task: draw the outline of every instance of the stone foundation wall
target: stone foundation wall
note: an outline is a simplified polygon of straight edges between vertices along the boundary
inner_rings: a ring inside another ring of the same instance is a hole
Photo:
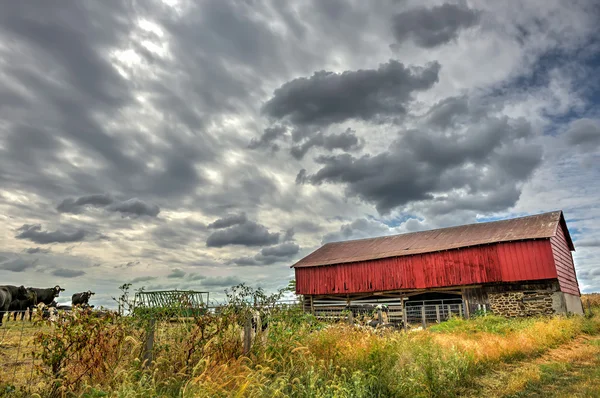
[[[487,294],[491,311],[497,315],[509,317],[521,317],[539,315],[550,315],[556,312],[553,298],[554,292],[546,291],[529,291],[525,292],[516,292],[494,293]]]

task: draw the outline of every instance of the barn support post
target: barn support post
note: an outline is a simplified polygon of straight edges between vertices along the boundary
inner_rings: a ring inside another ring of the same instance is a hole
[[[309,298],[310,298],[310,311],[313,316],[315,314],[314,307],[314,302],[312,294]]]
[[[468,297],[466,293],[466,290],[462,290],[462,297],[464,305],[465,314],[465,318],[468,319],[470,318],[470,313],[469,302]]]
[[[440,314],[439,305],[437,305],[435,306],[436,312],[436,317],[439,324],[441,321]]]
[[[447,306],[447,319],[450,319],[452,314],[451,310],[451,306],[449,303]]]
[[[425,305],[422,305],[421,308],[421,313],[422,323],[423,329],[426,329],[427,326],[426,321],[426,316]]]
[[[144,354],[143,356],[144,360],[144,366],[149,367],[153,360],[153,349],[155,333],[155,317],[150,317],[148,327],[146,331]]]
[[[244,328],[243,353],[245,355],[246,355],[250,352],[252,340],[252,318],[251,314],[246,317]],[[257,327],[261,327],[258,324]]]
[[[407,322],[407,315],[405,302],[405,298],[402,298],[401,302],[402,304],[402,311],[403,327],[405,331],[406,331],[408,327]]]
[[[462,302],[459,306],[459,317],[462,318],[463,318],[463,306]]]

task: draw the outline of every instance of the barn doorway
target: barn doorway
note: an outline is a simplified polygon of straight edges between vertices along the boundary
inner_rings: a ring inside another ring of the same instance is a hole
[[[410,296],[405,301],[406,321],[410,324],[433,324],[442,322],[449,319],[452,316],[457,316],[464,317],[466,313],[461,293],[459,291],[455,292],[427,292]]]

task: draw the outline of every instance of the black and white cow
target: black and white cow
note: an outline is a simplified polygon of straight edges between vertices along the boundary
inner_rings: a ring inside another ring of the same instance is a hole
[[[74,307],[79,305],[82,306],[89,307],[89,300],[91,296],[95,294],[95,293],[89,290],[86,292],[82,292],[73,294],[72,297],[72,306]]]
[[[11,304],[15,300],[27,300],[31,298],[31,291],[28,291],[24,286],[2,285],[0,288],[0,327],[2,324],[3,318],[5,313],[8,312]]]

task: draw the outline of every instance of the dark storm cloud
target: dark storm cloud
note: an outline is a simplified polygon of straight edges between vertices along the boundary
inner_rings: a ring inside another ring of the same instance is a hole
[[[542,148],[532,143],[533,135],[530,125],[522,120],[488,116],[480,120],[452,130],[437,130],[427,123],[422,130],[411,130],[400,133],[400,137],[391,144],[388,151],[373,155],[365,155],[357,158],[347,154],[317,157],[316,161],[323,166],[314,174],[310,175],[302,169],[296,179],[296,183],[309,183],[315,185],[330,183],[345,185],[347,196],[354,196],[375,205],[380,214],[388,214],[392,209],[417,201],[431,201],[437,196],[433,204],[449,210],[453,208],[492,211],[503,210],[515,204],[520,194],[519,183],[528,179],[542,160]],[[456,195],[457,190],[464,192]]]
[[[274,91],[273,97],[263,105],[262,112],[273,119],[286,119],[295,124],[302,125],[323,125],[342,122],[349,119],[372,120],[379,118],[401,116],[406,113],[406,105],[411,101],[413,92],[428,90],[438,81],[438,76],[441,66],[436,61],[421,68],[408,68],[398,61],[391,60],[387,63],[382,64],[376,69],[349,71],[338,73],[323,71],[315,72],[310,78],[298,78],[286,83]]]
[[[293,227],[286,230],[283,238],[282,241],[285,242],[294,240],[295,231]]]
[[[280,235],[279,233],[270,233],[266,227],[253,221],[246,221],[245,223],[234,225],[224,229],[220,229],[212,233],[207,239],[206,243],[207,247],[223,247],[229,245],[254,246],[264,246],[278,243]]]
[[[167,278],[172,279],[178,279],[182,278],[186,276],[186,273],[180,269],[173,269],[169,275],[167,275]]]
[[[36,267],[38,261],[37,259],[33,260],[29,260],[21,258],[17,258],[8,262],[0,263],[0,269],[15,272],[23,272],[29,269]]]
[[[260,254],[266,257],[270,256],[279,257],[288,257],[298,253],[299,249],[298,245],[294,243],[284,243],[279,245],[265,248],[261,249]]]
[[[46,249],[39,247],[35,247],[37,248],[27,248],[25,251],[26,253],[31,254],[46,254],[51,252],[52,251],[48,248],[44,248]]]
[[[298,253],[300,249],[299,245],[289,242],[278,245],[264,248],[253,257],[242,257],[231,261],[237,265],[244,266],[269,265],[278,262],[285,261]]]
[[[397,41],[401,43],[407,40],[412,39],[417,46],[428,48],[436,47],[447,43],[457,38],[461,30],[474,26],[477,22],[479,18],[479,12],[468,8],[465,4],[451,4],[447,3],[440,6],[435,6],[431,8],[419,7],[405,11],[394,16],[392,22],[394,35]]]
[[[229,215],[223,218],[217,220],[209,224],[207,228],[214,229],[218,229],[227,228],[239,224],[243,224],[247,222],[247,217],[245,213]]]
[[[67,198],[62,201],[57,207],[57,211],[64,213],[70,213],[77,214],[81,212],[85,206],[90,205],[93,207],[103,207],[113,203],[114,199],[110,195],[106,194],[94,194],[80,197],[75,199],[73,198]]]
[[[109,211],[118,212],[125,216],[145,216],[156,217],[160,212],[160,208],[156,205],[146,203],[138,198],[134,198],[123,201],[116,201],[111,195],[105,194],[95,194],[74,198],[66,198],[57,206],[57,210],[62,213],[69,213],[78,214],[82,212],[86,206],[104,208]]]
[[[364,140],[358,138],[353,130],[349,128],[344,132],[339,134],[334,134],[326,135],[322,133],[319,133],[309,139],[301,145],[292,147],[290,152],[296,159],[301,160],[310,149],[314,147],[320,147],[330,151],[338,149],[348,152],[351,151],[359,151],[364,145]]]
[[[142,277],[137,277],[131,280],[130,283],[132,284],[136,284],[136,283],[152,281],[157,279],[157,277],[151,276],[140,276]]]
[[[323,244],[331,242],[374,237],[390,235],[395,233],[388,226],[377,221],[361,218],[341,226],[339,231],[329,233],[323,236],[321,243]]]
[[[599,148],[600,148],[600,121],[589,119],[579,119],[572,123],[565,134],[566,140],[569,145],[578,149],[583,152],[592,152]]]
[[[62,230],[50,231],[43,231],[40,224],[25,224],[16,231],[20,232],[14,237],[17,239],[26,239],[39,244],[60,243],[75,242],[79,242],[84,240],[86,236],[86,232],[82,229],[77,229],[67,232]]]
[[[269,127],[265,129],[262,135],[257,139],[253,138],[248,146],[250,149],[254,149],[263,147],[267,147],[271,146],[273,148],[271,145],[273,141],[282,136],[287,132],[287,128],[283,126],[272,126],[274,127]]]
[[[52,275],[60,277],[69,278],[73,278],[85,275],[86,274],[84,271],[78,270],[74,270],[62,268],[57,269],[52,271]]]
[[[160,208],[156,205],[147,204],[143,201],[136,198],[131,199],[108,206],[108,209],[113,211],[122,213],[124,215],[144,216],[155,217],[160,213]]]
[[[216,276],[218,277],[208,277],[202,280],[201,285],[209,287],[229,287],[237,285],[243,282],[238,277],[232,276],[222,277]]]
[[[469,115],[469,108],[468,99],[465,97],[451,97],[440,101],[433,106],[426,115],[427,123],[435,127],[442,128],[453,127],[459,118]]]

